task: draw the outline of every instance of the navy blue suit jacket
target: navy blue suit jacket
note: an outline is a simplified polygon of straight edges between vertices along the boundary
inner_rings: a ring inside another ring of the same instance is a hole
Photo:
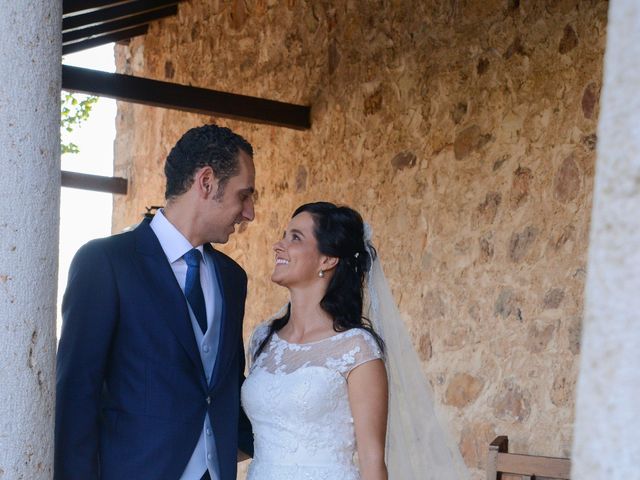
[[[252,437],[249,423],[241,410],[239,397],[244,368],[242,329],[247,282],[245,272],[230,258],[206,245],[217,266],[224,301],[218,351],[211,383],[207,383],[184,295],[157,238],[146,219],[133,231],[89,242],[78,251],[72,263],[62,308],[63,325],[57,358],[57,389],[55,447],[55,480],[177,480],[188,463],[202,430],[207,411],[215,433],[221,480],[236,480],[237,447],[252,455]]]

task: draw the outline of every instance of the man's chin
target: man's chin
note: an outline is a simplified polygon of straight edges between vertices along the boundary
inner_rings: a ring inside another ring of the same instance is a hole
[[[211,243],[218,244],[224,244],[228,243],[230,236],[230,234],[229,234],[225,236],[221,235],[216,237],[212,240],[211,239]]]
[[[236,229],[234,224],[232,227],[230,227],[226,233],[219,233],[215,240],[212,240],[211,243],[220,244],[226,244],[229,240],[231,235],[235,233]]]

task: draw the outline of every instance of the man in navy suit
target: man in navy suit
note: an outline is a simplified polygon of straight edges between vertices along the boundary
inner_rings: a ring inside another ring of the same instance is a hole
[[[240,389],[244,376],[244,356],[242,333],[247,277],[241,267],[209,244],[227,242],[237,224],[254,220],[254,171],[252,145],[229,129],[208,125],[189,130],[177,143],[165,161],[166,207],[129,232],[89,242],[78,251],[71,266],[62,308],[63,324],[57,359],[57,392],[55,446],[55,480],[236,480],[237,457],[243,452],[252,455],[252,436],[248,420],[240,408]]]

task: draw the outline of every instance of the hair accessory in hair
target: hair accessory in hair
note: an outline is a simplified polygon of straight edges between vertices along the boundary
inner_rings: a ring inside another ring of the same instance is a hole
[[[355,258],[357,259],[359,257],[360,253],[361,252],[356,252],[354,255]]]

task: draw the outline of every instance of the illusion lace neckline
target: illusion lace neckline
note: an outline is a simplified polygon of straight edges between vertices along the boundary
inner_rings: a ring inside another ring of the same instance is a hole
[[[279,341],[289,345],[300,346],[308,346],[321,343],[339,337],[353,329],[349,329],[344,331],[343,331],[327,337],[314,341],[307,342],[301,343],[291,342],[281,337],[278,332],[274,332],[274,337]]]

